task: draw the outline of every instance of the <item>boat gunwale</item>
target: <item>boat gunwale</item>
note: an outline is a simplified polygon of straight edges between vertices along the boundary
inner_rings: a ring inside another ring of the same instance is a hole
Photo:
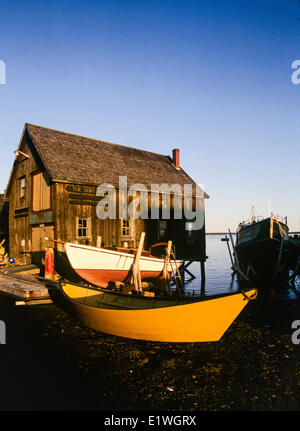
[[[59,280],[60,289],[67,297],[76,302],[76,299],[71,297],[66,294],[61,284],[68,284],[76,286],[85,289],[93,290],[102,294],[102,293],[110,295],[136,299],[146,301],[152,301],[156,299],[160,301],[169,301],[173,299],[188,301],[182,304],[175,304],[171,306],[182,305],[188,305],[194,303],[216,299],[228,297],[239,294],[246,294],[250,291],[254,290],[254,287],[250,287],[239,291],[214,294],[210,296],[182,296],[178,295],[162,296],[153,296],[133,295],[126,293],[114,291],[110,290],[106,288],[102,288],[94,286],[87,286],[82,284]]]
[[[104,248],[90,246],[82,245],[83,244],[66,243],[65,246],[68,246],[76,248],[83,248],[81,249],[87,250],[87,249],[91,251],[102,252],[110,254],[112,254],[120,256],[131,257],[134,259],[135,255],[136,254],[130,253],[120,252],[116,250],[112,250]],[[154,257],[145,256],[141,255],[140,259],[145,260],[155,261],[160,263],[164,261],[164,258],[160,258],[153,256]],[[175,260],[178,262],[182,262],[182,260]]]
[[[269,220],[270,221],[271,221],[271,217],[268,217],[261,220],[255,221],[245,224],[240,225],[237,230],[236,234],[240,233],[240,231],[251,227],[254,225],[260,224]],[[276,218],[277,217],[272,216],[272,218],[276,220],[279,223],[284,226],[289,230],[288,225],[287,225]]]

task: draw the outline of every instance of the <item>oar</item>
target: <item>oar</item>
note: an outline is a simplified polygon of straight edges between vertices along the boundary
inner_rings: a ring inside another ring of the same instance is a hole
[[[171,295],[172,293],[169,282],[168,271],[168,267],[170,260],[170,255],[172,247],[172,241],[168,240],[168,245],[166,249],[166,253],[163,270],[163,274],[164,286],[167,292],[167,293]]]
[[[145,232],[142,232],[137,251],[133,265],[132,271],[133,273],[133,278],[136,292],[137,291],[142,292],[142,288],[140,272],[140,268],[139,264],[141,255],[143,249],[145,234]]]
[[[57,243],[63,244],[67,244],[67,242],[53,239],[49,239],[48,237],[44,237],[45,240],[51,241]]]

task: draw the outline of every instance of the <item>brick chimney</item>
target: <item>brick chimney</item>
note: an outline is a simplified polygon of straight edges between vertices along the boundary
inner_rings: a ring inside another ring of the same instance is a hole
[[[178,149],[173,149],[173,162],[176,168],[179,169],[180,167],[180,150]]]

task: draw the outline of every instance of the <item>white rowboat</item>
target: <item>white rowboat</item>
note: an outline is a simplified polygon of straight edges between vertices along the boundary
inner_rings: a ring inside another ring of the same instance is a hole
[[[130,276],[135,258],[135,251],[130,252],[130,250],[122,249],[122,251],[95,247],[71,243],[65,243],[65,248],[67,256],[72,267],[80,277],[90,283],[103,288],[107,287],[109,283],[120,282],[126,282]],[[163,269],[165,260],[162,258],[153,257],[149,252],[143,252],[139,260],[139,268],[142,281],[152,281],[160,277]],[[170,264],[168,264],[168,272],[171,273],[172,269]],[[175,261],[178,267],[182,264],[182,261]]]

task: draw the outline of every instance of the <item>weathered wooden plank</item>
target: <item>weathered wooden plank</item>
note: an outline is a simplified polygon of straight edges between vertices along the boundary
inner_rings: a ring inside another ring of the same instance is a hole
[[[11,274],[29,274],[27,275],[34,274],[40,274],[40,268],[34,265],[30,264],[28,265],[19,265],[10,267],[3,269],[4,273]]]
[[[45,284],[40,283],[36,280],[26,281],[25,277],[0,274],[0,292],[10,296],[11,297],[17,299],[29,300],[40,299],[48,299],[50,298],[48,286],[47,288]],[[55,284],[53,283],[51,285],[54,289]]]
[[[16,300],[15,303],[16,306],[25,305],[38,305],[47,304],[51,304],[54,302],[50,299],[39,299],[35,300],[28,300],[24,301]]]

